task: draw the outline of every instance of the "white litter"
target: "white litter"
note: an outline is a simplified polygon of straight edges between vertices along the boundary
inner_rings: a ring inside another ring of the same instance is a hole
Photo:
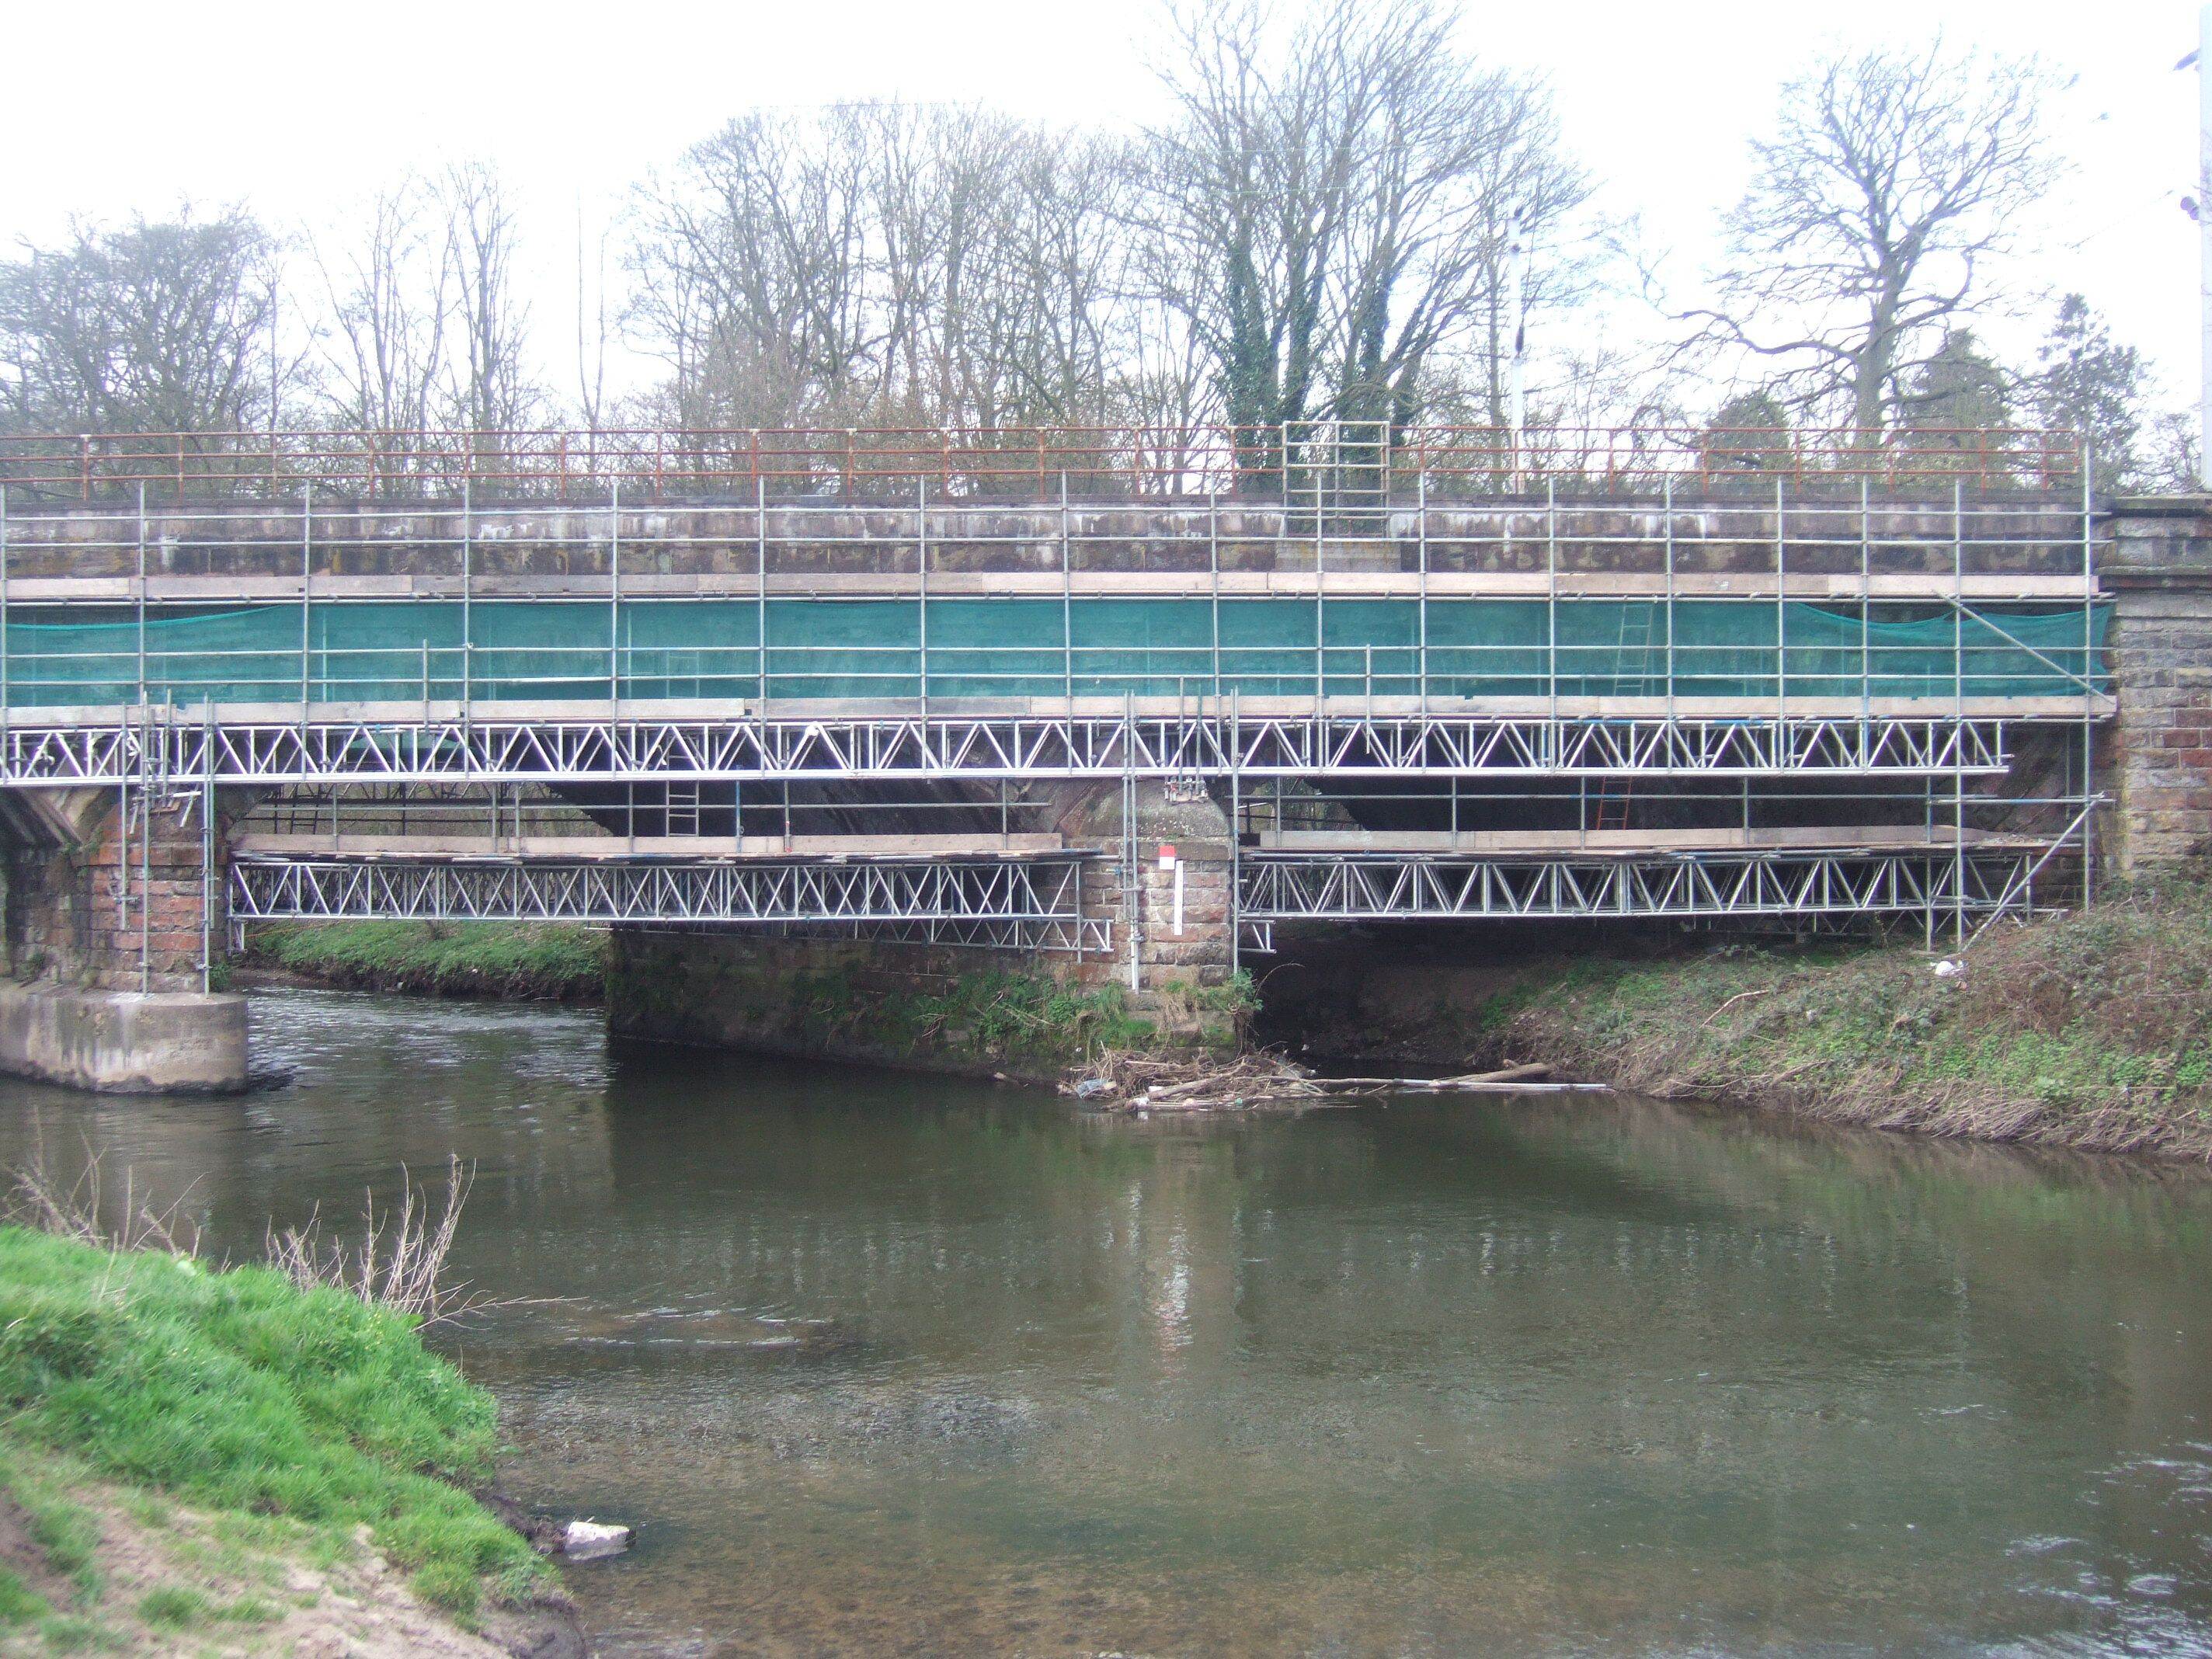
[[[623,1553],[629,1547],[635,1533],[629,1526],[603,1523],[588,1519],[569,1521],[562,1537],[562,1553],[572,1559],[591,1559]]]

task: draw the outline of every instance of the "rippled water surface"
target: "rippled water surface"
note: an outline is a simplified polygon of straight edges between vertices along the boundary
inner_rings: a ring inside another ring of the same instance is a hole
[[[1419,1101],[1239,1123],[1101,1120],[1036,1091],[667,1049],[608,1048],[592,1014],[288,991],[257,1000],[259,1056],[297,1067],[293,1082],[242,1101],[102,1101],[0,1084],[0,1161],[39,1137],[65,1160],[100,1146],[246,1252],[267,1220],[344,1212],[456,1152],[477,1168],[459,1269],[507,1305],[445,1345],[504,1405],[511,1483],[526,1500],[639,1524],[635,1553],[571,1572],[588,1622],[611,1654],[2212,1653],[2212,1184],[2141,1168],[1825,1133],[1626,1100]]]

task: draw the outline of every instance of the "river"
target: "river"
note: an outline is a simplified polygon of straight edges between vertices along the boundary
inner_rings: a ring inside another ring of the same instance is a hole
[[[634,1553],[568,1575],[594,1638],[609,1654],[2212,1654],[2212,1181],[2148,1167],[1830,1133],[1626,1098],[1424,1099],[1243,1121],[1103,1119],[1034,1090],[607,1042],[589,1012],[286,990],[255,999],[257,1052],[293,1078],[241,1100],[101,1100],[0,1083],[0,1163],[39,1140],[64,1164],[91,1148],[203,1219],[218,1246],[250,1255],[268,1222],[344,1214],[456,1153],[476,1166],[457,1269],[502,1305],[438,1343],[502,1402],[510,1486],[526,1501],[638,1525]]]

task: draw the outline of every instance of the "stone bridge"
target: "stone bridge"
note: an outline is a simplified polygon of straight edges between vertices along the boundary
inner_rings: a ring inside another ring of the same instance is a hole
[[[907,499],[775,491],[768,478],[535,480],[392,492],[337,478],[99,477],[70,492],[16,481],[0,507],[0,818],[11,846],[8,940],[20,984],[0,1021],[0,1062],[96,1085],[219,1085],[243,1075],[242,1022],[216,987],[234,927],[253,918],[573,919],[616,928],[627,982],[699,983],[703,960],[775,965],[836,953],[923,970],[993,951],[1152,998],[1223,979],[1288,927],[1599,918],[1801,927],[1899,919],[1954,940],[1995,919],[2079,902],[2103,869],[2182,856],[2212,834],[2212,523],[2201,500],[2100,502],[2049,477],[1886,476],[1843,465],[1716,477],[1691,457],[1649,477],[1417,476],[1359,489],[1083,493],[1063,479],[1007,500],[919,477]],[[745,1036],[742,1014],[668,1000],[615,1018],[686,1036]]]

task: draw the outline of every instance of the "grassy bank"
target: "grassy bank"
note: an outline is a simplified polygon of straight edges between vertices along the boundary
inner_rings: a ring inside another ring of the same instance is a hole
[[[606,969],[605,933],[572,925],[361,921],[262,924],[249,932],[247,962],[346,987],[451,995],[478,995],[583,1001],[596,1000],[603,994]]]
[[[46,1647],[146,1650],[147,1630],[213,1632],[280,1625],[317,1594],[315,1572],[362,1554],[362,1538],[403,1574],[415,1595],[465,1621],[553,1589],[550,1569],[463,1488],[489,1479],[497,1433],[493,1401],[422,1346],[411,1320],[331,1288],[302,1290],[276,1269],[251,1266],[223,1271],[159,1250],[118,1251],[12,1226],[0,1227],[0,1646],[43,1638]],[[102,1554],[131,1531],[191,1534],[178,1559],[228,1553],[234,1572],[115,1583]],[[262,1573],[267,1590],[236,1593],[243,1563],[289,1559],[298,1571]]]
[[[2137,886],[2082,912],[2022,927],[1992,927],[1970,950],[1961,977],[1939,978],[1920,945],[1781,951],[1736,946],[1653,961],[1578,960],[1527,972],[1488,1000],[1475,1023],[1489,1052],[1549,1061],[1641,1091],[1738,1098],[1838,1121],[2027,1144],[2207,1158],[2212,1147],[2212,886],[2196,878]]]

